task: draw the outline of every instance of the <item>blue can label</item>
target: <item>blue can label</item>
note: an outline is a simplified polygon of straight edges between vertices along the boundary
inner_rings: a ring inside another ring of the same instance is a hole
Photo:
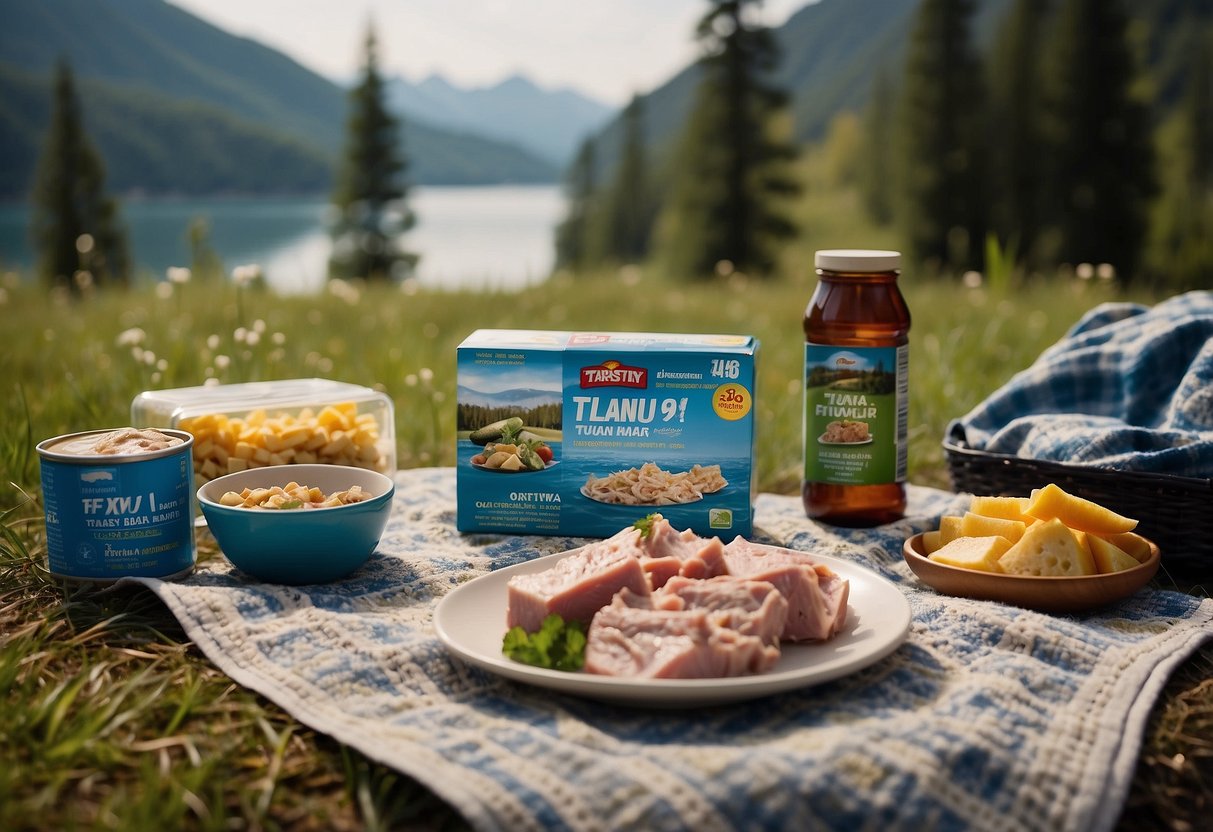
[[[135,455],[118,458],[81,457],[69,462],[44,453],[40,461],[45,508],[49,571],[59,576],[97,580],[113,580],[126,576],[171,577],[190,571],[196,559],[192,506],[192,436],[189,441],[154,455]]]

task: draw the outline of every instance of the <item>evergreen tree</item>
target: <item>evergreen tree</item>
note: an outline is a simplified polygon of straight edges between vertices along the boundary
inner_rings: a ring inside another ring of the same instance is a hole
[[[60,60],[56,67],[52,117],[36,172],[32,194],[31,234],[38,260],[37,272],[50,286],[67,288],[77,294],[87,285],[129,284],[129,258],[125,230],[121,222],[116,201],[105,193],[105,170],[103,160],[87,135],[71,69],[66,61]]]
[[[330,276],[346,278],[393,279],[407,277],[416,265],[419,256],[401,249],[400,237],[414,225],[415,218],[407,203],[406,169],[407,161],[403,153],[399,120],[386,109],[384,83],[378,67],[377,44],[373,28],[369,28],[365,39],[365,60],[360,80],[350,93],[351,112],[347,122],[345,151],[332,200],[339,212],[333,231],[333,252],[330,262]]]
[[[1132,279],[1140,257],[1146,228],[1148,203],[1153,193],[1152,153],[1147,111],[1132,95],[1131,88],[1138,74],[1127,37],[1128,20],[1120,0],[1063,0],[1046,57],[1048,92],[1049,189],[1045,203],[1050,207],[1057,240],[1057,257],[1064,262],[1111,263],[1125,281]]]
[[[1040,261],[1039,253],[1034,254],[1041,228],[1043,187],[1042,161],[1047,153],[1044,136],[1043,105],[1040,94],[1040,45],[1045,29],[1049,0],[1016,0],[1000,26],[990,61],[988,143],[991,204],[990,228],[1005,249],[1024,256],[1029,263]]]
[[[650,185],[648,165],[645,150],[644,127],[644,106],[640,96],[634,96],[623,113],[624,136],[620,163],[602,209],[601,226],[599,230],[601,252],[607,260],[618,263],[636,263],[648,254],[650,237],[656,214],[656,208]]]
[[[591,262],[589,230],[592,217],[595,212],[596,188],[595,165],[595,144],[590,137],[583,141],[566,177],[565,190],[569,213],[556,229],[556,267],[572,269],[576,271],[585,269]]]
[[[701,75],[692,112],[684,129],[677,153],[670,196],[660,222],[660,257],[674,276],[709,278],[722,262],[760,277],[774,270],[778,245],[796,234],[796,228],[779,201],[800,191],[788,168],[797,151],[788,139],[776,136],[776,127],[790,128],[788,121],[779,122],[787,107],[786,95],[770,82],[780,56],[770,30],[749,20],[749,10],[758,0],[710,0],[711,8],[699,22],[695,34],[704,52],[698,63]]]
[[[973,11],[973,0],[923,0],[916,15],[910,39],[898,118],[899,145],[897,214],[911,261],[961,269],[980,268],[985,233],[982,191],[981,124],[980,118],[982,98],[979,62],[970,40],[970,23]]]
[[[859,180],[860,190],[864,206],[870,217],[882,226],[893,221],[894,204],[892,191],[893,143],[891,139],[895,117],[895,90],[888,72],[882,71],[876,77],[863,119],[862,157],[866,162],[860,167]]]
[[[1206,31],[1200,47],[1189,56],[1186,88],[1176,111],[1159,132],[1160,155],[1166,162],[1162,177],[1162,190],[1154,216],[1152,263],[1160,282],[1175,289],[1213,288],[1213,27]]]

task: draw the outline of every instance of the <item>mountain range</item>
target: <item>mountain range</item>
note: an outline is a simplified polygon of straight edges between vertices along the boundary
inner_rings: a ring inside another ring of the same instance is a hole
[[[516,407],[520,409],[535,408],[546,404],[559,403],[561,399],[561,393],[545,390],[526,388],[519,388],[491,393],[487,393],[462,385],[457,385],[457,399],[460,404],[487,407]]]
[[[344,135],[349,91],[267,46],[232,35],[162,0],[0,0],[0,198],[26,194],[50,112],[53,68],[62,56],[72,67],[90,134],[106,159],[110,186],[119,191],[198,194],[209,193],[325,192],[329,187]],[[418,185],[552,182],[578,139],[571,134],[601,126],[610,108],[569,91],[546,92],[518,77],[489,90],[462,91],[436,77],[415,88],[402,79],[391,79],[391,94],[399,99],[410,180]]]
[[[0,199],[26,195],[50,112],[52,67],[61,56],[69,60],[78,82],[87,125],[107,162],[110,187],[120,192],[215,194],[323,193],[329,189],[345,130],[349,91],[265,45],[226,32],[162,0],[0,0]],[[546,90],[519,76],[482,89],[460,89],[436,75],[415,84],[401,78],[387,78],[388,103],[402,115],[409,177],[414,184],[476,184],[554,182],[585,135],[596,137],[598,165],[609,169],[621,143],[622,125],[617,112],[572,90]],[[789,92],[795,137],[802,142],[819,139],[838,112],[862,108],[878,73],[898,78],[919,0],[820,0],[799,10],[773,31],[783,57],[773,80]],[[1213,0],[1132,0],[1134,39],[1143,57],[1156,102],[1174,102],[1182,83],[1184,59],[1213,18]],[[645,96],[645,137],[656,156],[669,152],[692,105],[699,70],[693,63]],[[988,45],[1012,0],[977,0],[973,23],[978,43]]]
[[[454,85],[440,75],[431,75],[416,85],[399,76],[389,77],[386,84],[388,106],[394,111],[442,129],[479,135],[516,145],[561,168],[571,160],[582,140],[605,125],[615,112],[613,108],[571,89],[544,90],[523,76],[514,75],[490,87],[468,89]]]

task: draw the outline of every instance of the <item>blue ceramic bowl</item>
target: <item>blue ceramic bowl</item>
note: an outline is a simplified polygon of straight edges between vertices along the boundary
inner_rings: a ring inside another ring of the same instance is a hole
[[[197,492],[199,504],[208,526],[224,556],[243,573],[266,582],[297,585],[331,582],[349,575],[367,561],[377,545],[390,517],[395,483],[383,474],[355,467],[320,464],[295,464],[254,469],[223,476],[204,484]],[[218,502],[225,492],[285,485],[292,481],[330,494],[357,485],[372,495],[371,499],[341,507],[273,510],[224,506]]]

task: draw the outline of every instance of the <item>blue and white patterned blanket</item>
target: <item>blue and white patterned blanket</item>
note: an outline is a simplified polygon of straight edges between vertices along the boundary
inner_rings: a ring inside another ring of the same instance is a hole
[[[216,558],[179,583],[138,578],[164,600],[205,655],[234,680],[261,693],[306,724],[424,783],[482,830],[609,830],[858,829],[1107,830],[1115,824],[1128,791],[1148,715],[1171,671],[1213,634],[1213,600],[1150,589],[1099,613],[1069,618],[942,596],[917,582],[900,555],[902,540],[962,506],[964,497],[913,486],[905,521],[868,531],[825,528],[806,519],[797,497],[759,496],[756,539],[851,559],[895,582],[910,601],[914,619],[908,641],[889,658],[841,680],[748,703],[702,709],[650,711],[602,704],[509,682],[453,660],[434,635],[431,616],[439,599],[457,584],[491,570],[579,545],[576,539],[459,534],[455,529],[453,469],[401,471],[392,522],[370,562],[347,580],[332,585],[292,588],[250,582]]]
[[[1213,478],[1213,292],[1193,291],[1150,307],[1126,303],[1105,303],[1088,312],[1067,335],[968,414],[949,425],[948,436],[972,449],[1027,458],[1199,478]]]

